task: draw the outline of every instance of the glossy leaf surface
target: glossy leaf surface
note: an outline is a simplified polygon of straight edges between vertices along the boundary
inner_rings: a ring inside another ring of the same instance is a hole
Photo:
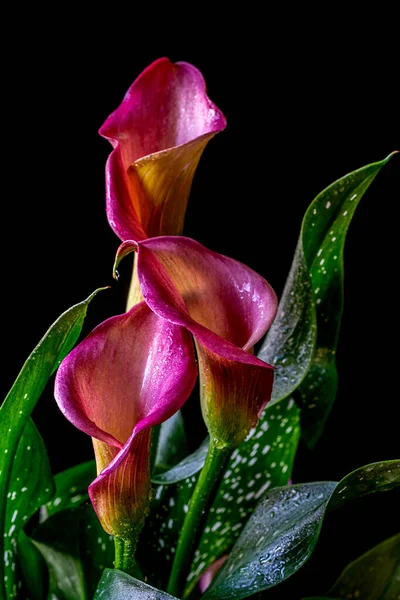
[[[176,465],[167,471],[152,476],[152,483],[160,485],[167,485],[177,483],[186,479],[199,472],[204,465],[207,454],[209,443],[209,438],[207,437],[197,450],[193,453],[186,457]]]
[[[357,170],[335,182],[318,195],[309,207],[304,217],[291,269],[279,306],[277,316],[258,355],[263,360],[276,367],[274,386],[271,403],[287,396],[300,386],[302,410],[302,434],[309,445],[314,446],[319,437],[330,411],[336,395],[337,379],[335,356],[343,307],[343,253],[346,234],[357,205],[380,170],[389,161],[390,157]]]
[[[104,573],[97,589],[94,600],[177,600],[176,598],[164,592],[154,588],[116,569],[111,570],[107,569]]]
[[[388,461],[365,466],[350,474],[339,483],[327,482],[295,485],[272,490],[260,503],[250,518],[228,559],[204,596],[208,600],[239,600],[278,584],[292,575],[304,564],[311,554],[317,541],[326,510],[331,510],[357,497],[380,491],[385,491],[400,485],[400,461]]]
[[[83,568],[80,558],[79,547],[78,528],[79,524],[78,513],[74,511],[63,511],[48,519],[34,535],[33,542],[39,550],[47,564],[50,575],[50,593],[63,600],[87,600],[87,596]],[[57,539],[52,543],[53,536]]]
[[[17,586],[19,590],[19,595],[23,594],[31,600],[43,600],[46,596],[45,590],[47,590],[48,582],[48,571],[42,556],[29,537],[21,530],[18,537],[18,552],[21,581],[18,582]]]
[[[155,466],[154,473],[163,472],[175,466],[188,455],[188,450],[184,424],[181,411],[177,411],[174,415],[160,425],[155,462]]]
[[[33,422],[29,419],[19,443],[16,454],[14,458],[7,497],[5,516],[5,526],[3,539],[4,547],[4,568],[5,574],[4,579],[6,598],[11,599],[17,597],[21,577],[20,562],[28,557],[21,553],[18,544],[19,534],[32,516],[44,502],[51,498],[54,493],[54,485],[46,450],[42,439]]]
[[[74,508],[78,506],[89,499],[88,492],[88,486],[97,477],[96,470],[95,461],[88,461],[68,469],[58,474],[54,477],[55,485],[55,490],[54,497],[41,509],[41,519],[42,521],[56,513],[69,508]]]
[[[159,485],[154,488],[155,496],[151,505],[151,510],[139,539],[137,555],[138,561],[144,573],[149,577],[148,582],[156,587],[165,587],[169,578],[176,547],[185,516],[188,511],[189,504],[198,476],[193,474],[190,478],[168,486]]]
[[[114,553],[114,546],[113,539],[102,528],[91,505],[87,504],[78,508],[60,511],[52,515],[32,533],[33,542],[40,551],[48,566],[50,574],[50,592],[63,600],[84,600],[92,598],[104,568],[113,567]]]
[[[50,328],[28,358],[0,409],[0,532],[4,532],[6,500],[9,489],[11,472],[15,454],[20,438],[31,413],[37,402],[50,376],[75,344],[80,334],[89,303],[96,294],[97,290],[89,298],[66,311],[59,318]],[[4,584],[4,563],[0,560],[0,586]],[[0,556],[4,556],[4,539],[1,533],[0,538]]]
[[[248,437],[232,455],[206,524],[188,579],[187,591],[193,589],[200,576],[216,559],[228,553],[239,536],[249,516],[269,489],[279,486],[286,485],[290,479],[296,450],[300,434],[299,419],[299,411],[292,398],[272,405],[264,411],[257,426]]]

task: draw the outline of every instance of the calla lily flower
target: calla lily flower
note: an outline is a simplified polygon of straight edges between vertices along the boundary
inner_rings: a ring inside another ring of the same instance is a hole
[[[149,462],[150,428],[166,420],[180,408],[190,395],[199,369],[202,409],[206,424],[217,448],[234,448],[247,436],[270,397],[273,377],[273,368],[252,355],[252,348],[268,329],[276,313],[277,301],[274,291],[262,277],[241,263],[211,251],[192,239],[176,236],[161,236],[140,242],[128,241],[122,244],[117,255],[116,264],[129,252],[138,251],[138,277],[144,299],[127,313],[109,319],[100,325],[64,359],[58,370],[55,387],[55,398],[63,414],[77,427],[92,437],[99,477],[89,486],[89,495],[104,529],[112,535],[127,540],[135,539],[140,531],[149,508],[150,479]],[[193,340],[197,349],[198,369],[196,365]]]
[[[117,254],[115,268],[123,257],[133,251],[137,252],[137,272],[143,298],[152,311],[170,323],[180,326],[192,334],[196,345],[200,378],[200,390],[203,416],[215,446],[220,448],[235,447],[243,441],[257,421],[271,394],[273,379],[273,368],[251,354],[254,344],[261,339],[273,321],[277,308],[277,298],[271,286],[258,274],[243,264],[209,250],[192,239],[174,236],[163,236],[138,242],[126,241],[120,247]]]
[[[55,384],[55,398],[62,412],[74,425],[92,437],[96,459],[98,476],[89,488],[89,495],[103,528],[110,534],[126,540],[136,539],[148,511],[150,486],[149,448],[151,427],[165,421],[181,407],[190,394],[197,376],[192,340],[186,330],[156,315],[143,301],[125,314],[111,318],[100,325],[63,360],[58,371]]]
[[[100,129],[100,134],[111,142],[113,148],[106,165],[106,203],[108,220],[115,233],[124,241],[133,239],[137,241],[160,235],[179,235],[182,231],[187,202],[195,170],[205,146],[214,135],[225,128],[226,120],[222,113],[208,98],[203,77],[195,67],[185,62],[171,63],[166,57],[156,61],[143,71],[129,89],[122,103],[108,118]]]

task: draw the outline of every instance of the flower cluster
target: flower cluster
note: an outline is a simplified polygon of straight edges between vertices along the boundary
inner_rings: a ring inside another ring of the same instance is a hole
[[[271,286],[253,270],[237,261],[209,250],[196,241],[181,236],[188,197],[196,167],[207,142],[227,125],[223,114],[208,98],[201,73],[191,65],[160,59],[148,67],[131,86],[121,104],[99,131],[114,147],[106,164],[106,208],[110,226],[122,241],[115,260],[115,267],[128,253],[135,252],[135,265],[127,313],[109,319],[100,325],[64,359],[58,371],[54,395],[62,412],[74,425],[92,437],[98,475],[89,488],[90,498],[104,529],[110,534],[125,541],[135,539],[141,530],[151,502],[150,464],[151,428],[162,423],[179,410],[188,399],[199,375],[202,413],[214,447],[221,450],[237,448],[255,425],[271,395],[274,368],[252,355],[252,350],[273,322],[277,308],[277,298]]]
[[[102,323],[76,346],[88,308],[98,290],[60,315],[33,350],[0,408],[0,556],[0,598],[7,600],[56,598],[70,600],[130,598],[168,600],[240,600],[264,593],[286,597],[363,598],[399,598],[400,543],[395,508],[389,537],[348,565],[332,587],[333,562],[317,541],[324,521],[337,509],[366,495],[385,492],[387,498],[400,487],[400,460],[388,460],[361,466],[341,479],[300,483],[294,466],[300,435],[311,450],[318,441],[334,403],[338,384],[336,358],[343,305],[343,254],[347,231],[360,201],[382,168],[397,152],[345,175],[317,195],[305,212],[291,267],[279,303],[270,285],[250,268],[181,234],[194,173],[207,143],[227,126],[223,114],[208,98],[201,73],[191,65],[159,59],[147,68],[131,86],[119,107],[106,120],[99,132],[113,145],[106,166],[105,207],[110,226],[119,238],[114,259],[114,275],[127,254],[134,263],[125,312]],[[91,438],[96,459],[73,466],[53,477],[46,447],[31,417],[47,382],[56,370],[55,398],[65,417]],[[318,564],[329,564],[329,583],[295,576],[315,550]],[[350,524],[335,535],[357,539]],[[205,438],[197,450],[192,442],[203,432]]]

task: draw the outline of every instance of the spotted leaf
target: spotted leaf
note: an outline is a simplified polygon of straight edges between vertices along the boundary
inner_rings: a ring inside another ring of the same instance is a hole
[[[69,510],[57,513],[48,519],[33,534],[33,542],[42,555],[49,569],[49,592],[50,598],[53,594],[58,598],[65,600],[87,600],[87,595],[83,567],[80,556],[79,547],[79,511]]]
[[[317,542],[326,511],[334,509],[354,499],[371,493],[390,490],[400,485],[400,460],[372,464],[361,468],[348,475],[339,483],[332,482],[310,483],[277,488],[266,495],[252,515],[222,568],[204,595],[204,600],[240,600],[253,594],[277,585],[295,573],[308,559],[312,553]]]
[[[154,497],[149,515],[146,520],[145,525],[140,537],[137,552],[138,562],[148,578],[148,582],[160,588],[165,587],[168,581],[177,544],[185,516],[188,511],[190,501],[198,475],[196,474],[173,485],[158,485],[154,487]]]
[[[59,318],[50,328],[28,358],[9,393],[0,408],[0,533],[5,531],[5,519],[6,501],[12,468],[19,441],[26,424],[49,378],[77,341],[84,321],[89,303],[96,294],[97,290],[89,298],[66,311]],[[0,591],[4,584],[4,563],[0,560]],[[4,556],[4,536],[0,534],[0,556]]]
[[[47,564],[50,575],[50,593],[65,600],[85,600],[92,597],[104,568],[112,567],[114,558],[114,539],[103,530],[97,518],[91,505],[87,504],[74,508],[56,512],[33,531],[32,536],[33,543],[39,550]]]
[[[88,488],[90,484],[96,476],[96,467],[94,461],[88,461],[68,469],[58,474],[54,477],[55,485],[55,490],[54,497],[45,505],[41,508],[41,522],[56,513],[66,509],[76,507],[88,500]]]
[[[21,554],[18,544],[19,533],[42,504],[54,495],[54,484],[44,443],[33,422],[29,418],[18,446],[13,462],[7,497],[5,515],[5,526],[3,539],[4,547],[4,574],[5,599],[17,598],[19,590],[22,585],[21,576],[21,561],[28,558],[25,552]],[[35,578],[38,573],[34,573]]]
[[[380,170],[390,159],[392,154],[382,161],[366,166],[347,175],[335,182],[318,195],[309,207],[304,217],[292,265],[279,306],[277,316],[257,356],[276,367],[274,386],[270,405],[291,394],[298,388],[301,395],[301,410],[302,434],[309,445],[313,446],[319,438],[335,398],[337,386],[337,376],[335,357],[343,307],[343,251],[347,231],[358,204]]]
[[[292,398],[275,404],[269,409],[264,411],[256,428],[251,431],[247,439],[233,453],[207,520],[188,578],[187,591],[194,589],[200,576],[215,560],[228,553],[239,536],[247,520],[259,502],[269,489],[287,484],[290,478],[300,433],[299,422],[299,411]]]
[[[21,598],[28,598],[31,600],[43,600],[46,596],[45,590],[48,588],[48,572],[44,561],[39,551],[34,545],[29,537],[25,534],[24,530],[20,530],[18,538],[18,555],[20,574],[20,579],[17,585],[18,589],[18,593]],[[57,598],[52,599],[50,600],[57,600]]]

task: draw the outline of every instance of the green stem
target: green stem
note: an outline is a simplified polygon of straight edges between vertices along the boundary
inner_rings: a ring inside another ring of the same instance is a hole
[[[217,449],[211,440],[205,464],[201,472],[189,505],[189,509],[186,515],[176,551],[167,590],[172,596],[179,596],[183,589],[202,530],[202,526],[207,517],[209,509],[214,499],[226,465],[232,450],[228,448]]]
[[[125,540],[116,537],[114,538],[115,548],[115,559],[114,564],[115,568],[120,570],[132,576],[141,579],[141,573],[139,568],[135,561],[136,540]]]

